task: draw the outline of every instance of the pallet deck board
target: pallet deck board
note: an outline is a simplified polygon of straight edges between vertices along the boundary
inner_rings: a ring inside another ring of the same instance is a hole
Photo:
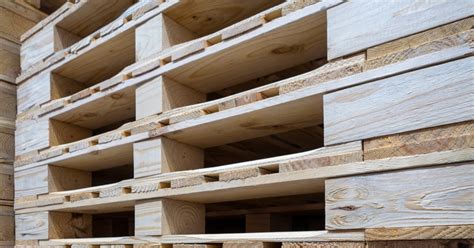
[[[49,0],[14,0],[33,13],[38,8],[51,14],[20,37],[21,47],[12,43],[0,53],[8,58],[0,67],[0,95],[6,96],[0,118],[0,185],[10,187],[15,181],[15,191],[0,189],[0,218],[16,226],[16,247],[128,248],[157,247],[167,248],[314,247],[462,247],[472,245],[472,211],[473,114],[470,107],[473,55],[474,18],[468,2],[461,0],[460,6],[424,1],[414,4],[405,0],[382,5],[357,1],[329,0],[213,1],[191,0],[89,0],[67,1],[54,7]],[[0,231],[0,247],[13,245],[1,239],[14,233]],[[10,68],[17,56],[21,56],[21,67]],[[437,18],[441,9],[459,10]],[[418,19],[427,21],[416,27],[407,26]],[[16,97],[19,114],[10,109]],[[0,8],[12,10],[12,6],[0,3]],[[16,146],[7,147],[15,136]]]

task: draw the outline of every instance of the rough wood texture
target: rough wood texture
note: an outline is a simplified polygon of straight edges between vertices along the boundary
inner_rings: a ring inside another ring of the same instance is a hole
[[[0,199],[0,221],[1,225],[0,232],[0,247],[2,247],[3,243],[4,243],[15,240],[14,229],[14,210],[12,205],[12,201],[10,205],[5,205],[6,201],[1,201]]]
[[[426,31],[412,35],[389,42],[367,49],[367,59],[371,69],[388,63],[387,62],[383,63],[378,63],[378,65],[372,62],[379,61],[380,58],[386,57],[384,60],[391,60],[392,63],[404,58],[410,53],[410,49],[414,50],[424,48],[422,47],[435,41],[444,41],[435,43],[439,49],[444,45],[449,45],[453,42],[445,39],[445,38],[471,30],[471,29],[474,24],[474,17],[470,17],[453,23],[430,29]],[[388,55],[392,56],[389,58],[385,56]]]
[[[8,8],[5,8],[4,3],[0,5],[0,19],[2,20],[0,23],[0,37],[18,43],[20,42],[20,36],[35,24],[35,22],[29,19],[28,19],[14,11]]]
[[[158,77],[136,88],[136,120],[155,114],[159,114],[176,108],[199,103],[206,101],[206,95],[181,84],[167,77]]]
[[[364,242],[346,242],[340,241],[342,242],[306,242],[302,243],[294,242],[284,242],[281,247],[284,248],[366,248],[366,243]]]
[[[136,30],[136,43],[135,47],[136,51],[136,61],[142,60],[165,49],[192,39],[198,38],[198,36],[165,15],[164,14],[160,14],[140,26]]]
[[[376,228],[374,229],[370,228],[365,230],[365,236],[368,241],[372,241],[403,240],[412,240],[435,239],[474,239],[474,225],[460,225],[458,226],[441,226],[419,227],[393,228]]]
[[[204,150],[163,137],[157,139],[145,141],[143,142],[134,144],[134,177],[136,178],[164,173],[202,168],[204,165]]]
[[[474,240],[434,240],[430,241],[395,241],[373,242],[368,242],[366,248],[442,248],[451,247],[455,248],[464,247],[472,247],[474,244]]]
[[[324,96],[325,145],[327,145],[375,137],[470,120],[474,115],[474,108],[472,108],[474,89],[471,85],[474,76],[474,57],[467,58],[411,72],[329,94]]]
[[[465,18],[470,16],[474,7],[474,3],[469,0],[461,0],[455,5],[449,3],[444,1],[420,1],[414,2],[409,0],[397,1],[392,1],[385,4],[381,4],[375,1],[369,1],[359,0],[357,1],[351,1],[332,8],[328,12],[328,59],[330,60],[344,56],[380,44],[438,26]]]
[[[0,203],[4,200],[12,200],[14,199],[13,176],[13,166],[8,164],[4,164],[0,163]]]
[[[334,230],[386,227],[405,227],[443,225],[474,225],[474,218],[472,214],[474,203],[474,183],[472,179],[474,170],[474,163],[466,163],[453,165],[410,170],[326,180],[326,229]]]
[[[364,159],[366,160],[386,158],[398,156],[404,156],[428,153],[440,151],[460,149],[474,147],[474,122],[472,121],[431,128],[405,133],[386,136],[372,139],[364,140],[363,149],[364,147]]]
[[[151,200],[138,203],[135,207],[135,235],[159,235],[182,234],[197,234],[205,232],[204,226],[205,224],[205,210],[204,205],[193,203],[168,199],[162,199],[160,200]]]
[[[17,215],[16,214],[15,219],[16,226],[15,230],[16,236],[16,240],[39,240],[65,238],[79,238],[90,237],[92,234],[92,217],[91,215],[60,212],[39,212],[37,213]]]

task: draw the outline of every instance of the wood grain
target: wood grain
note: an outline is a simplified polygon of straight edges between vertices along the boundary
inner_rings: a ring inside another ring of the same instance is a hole
[[[414,2],[409,0],[397,1],[391,1],[384,4],[380,4],[375,1],[368,1],[359,0],[348,2],[335,7],[328,10],[328,59],[330,60],[344,56],[377,45],[438,26],[465,18],[470,16],[474,7],[473,1],[463,0],[455,5],[445,1],[424,1]],[[352,45],[347,46],[348,42]]]
[[[334,230],[387,227],[405,227],[443,225],[474,225],[474,218],[472,214],[474,204],[474,184],[472,180],[474,169],[474,163],[463,163],[465,164],[450,165],[377,174],[326,180],[326,229]]]
[[[300,242],[302,243],[296,242],[285,242],[282,244],[282,248],[366,248],[366,246],[365,242]]]
[[[182,234],[195,234],[204,233],[205,217],[205,212],[204,205],[193,203],[168,199],[163,199],[159,200],[149,200],[136,204],[135,209],[135,235],[159,235]]]
[[[413,240],[436,239],[474,239],[474,225],[459,225],[457,226],[439,226],[417,227],[393,228],[370,228],[365,230],[365,236],[368,241],[374,241],[381,240],[379,241],[396,240]]]
[[[325,95],[324,100],[325,144],[327,145],[393,134],[442,125],[471,120],[474,115],[474,109],[472,104],[474,99],[474,88],[470,86],[474,73],[474,58],[472,57],[426,68],[381,80]]]
[[[422,154],[440,151],[460,149],[474,147],[474,121],[469,121],[460,123],[449,125],[425,129],[404,133],[386,136],[372,139],[364,140],[363,146],[364,150],[364,159],[368,160],[386,158],[400,156],[405,156],[417,154]]]

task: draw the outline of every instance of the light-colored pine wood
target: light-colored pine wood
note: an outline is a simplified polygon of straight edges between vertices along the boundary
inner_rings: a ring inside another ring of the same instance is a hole
[[[278,248],[280,244],[276,243],[272,243],[259,241],[249,241],[243,240],[241,241],[230,241],[224,242],[222,247],[225,248]]]
[[[8,164],[4,164],[0,163],[0,201],[5,200],[13,200],[14,198],[14,191],[13,184],[14,186],[13,179],[13,166]]]
[[[53,120],[49,120],[49,145],[52,146],[68,143],[82,139],[92,136],[92,130],[74,125],[66,123],[61,121]]]
[[[436,239],[474,239],[474,225],[460,225],[458,226],[440,226],[418,227],[392,228],[370,228],[365,230],[365,235],[367,240],[370,241],[403,240],[413,240]]]
[[[163,137],[156,139],[150,140],[134,144],[134,177],[136,178],[164,173],[201,168],[204,166],[204,150]]]
[[[347,242],[341,241],[343,242],[305,242],[301,243],[293,242],[283,242],[282,247],[283,248],[337,248],[366,248],[366,243],[364,242]]]
[[[474,245],[474,240],[432,240],[428,241],[395,241],[373,242],[367,242],[367,248],[433,248],[456,247],[470,247]]]
[[[135,235],[159,235],[182,234],[197,234],[205,232],[205,210],[204,205],[193,203],[168,199],[162,199],[158,200],[152,200],[146,201],[136,204],[135,209]]]
[[[51,192],[70,190],[80,188],[90,187],[92,184],[92,177],[90,172],[56,166],[52,165],[48,165],[48,191]]]
[[[366,160],[386,158],[398,156],[403,156],[449,150],[461,149],[465,148],[474,147],[474,121],[469,121],[450,125],[419,130],[406,133],[391,135],[378,138],[370,139],[364,141],[364,159]]]
[[[138,87],[136,91],[136,120],[155,114],[158,114],[176,108],[203,102],[207,99],[205,95],[186,86],[182,85],[178,82],[166,77],[158,77]]]
[[[393,134],[442,125],[471,120],[474,115],[474,109],[471,101],[474,97],[474,88],[470,86],[474,73],[474,59],[471,57],[451,62],[380,80],[372,83],[354,87],[324,96],[325,144],[327,145]],[[388,117],[387,112],[391,113]]]
[[[4,39],[0,39],[0,57],[2,58],[0,62],[0,75],[7,77],[12,79],[17,77],[20,72],[20,47],[17,43]]]
[[[0,18],[2,21],[0,24],[0,37],[9,40],[13,42],[19,43],[21,34],[22,34],[34,25],[35,23],[34,21],[30,20],[10,9],[0,5]]]
[[[374,60],[386,56],[390,54],[394,54],[398,52],[405,51],[411,48],[418,48],[426,44],[436,40],[442,40],[444,38],[470,30],[474,22],[474,17],[471,17],[445,25],[439,27],[433,28],[423,32],[412,35],[389,42],[367,49],[367,60]]]
[[[474,184],[472,179],[474,171],[474,164],[468,161],[467,163],[401,171],[326,180],[326,229],[335,230],[388,227],[405,227],[443,225],[474,225],[474,218],[472,214],[474,204]]]
[[[152,55],[172,46],[197,38],[198,36],[184,27],[177,23],[175,21],[163,14],[161,14],[149,20],[145,23],[136,28],[136,34],[136,59],[137,61],[145,59]]]
[[[429,29],[438,26],[465,18],[470,16],[474,7],[472,1],[467,0],[461,1],[455,5],[444,2],[429,1],[415,2],[407,0],[390,2],[386,4],[380,4],[377,2],[358,0],[345,3],[333,8],[328,11],[328,57],[330,60],[354,53],[368,48],[377,45]]]
[[[14,177],[15,179],[15,198],[23,197],[26,196],[30,196],[39,194],[48,193],[48,166],[46,165],[41,166],[15,173]]]
[[[15,226],[16,240],[42,240],[62,238],[79,238],[90,237],[92,234],[92,216],[85,214],[75,214],[63,212],[38,212],[38,213],[15,215]]]
[[[6,244],[9,240],[11,242],[15,240],[14,227],[14,211],[12,206],[10,206],[3,204],[1,200],[0,202],[0,221],[1,225],[0,232],[0,248],[5,242]]]

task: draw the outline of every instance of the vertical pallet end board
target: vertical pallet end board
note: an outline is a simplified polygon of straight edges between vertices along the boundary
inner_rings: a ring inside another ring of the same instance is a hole
[[[69,190],[80,188],[89,187],[92,185],[91,176],[90,172],[67,168],[50,165],[44,165],[15,172],[15,198],[19,198],[29,196],[33,196],[53,192]]]
[[[52,119],[44,118],[38,118],[36,119],[26,119],[17,122],[17,128],[15,132],[15,154],[18,156],[30,152],[75,141],[90,137],[93,135],[93,130],[85,128],[72,124]]]
[[[474,183],[474,165],[471,161],[467,163],[448,165],[399,171],[332,179],[326,180],[326,229],[331,230],[363,229],[368,228],[395,227],[416,227],[439,225],[474,225],[473,207]]]
[[[454,61],[414,71],[324,95],[324,109],[325,145],[329,145],[399,133],[420,129],[472,120],[474,115],[474,109],[472,103],[474,99],[474,88],[471,83],[474,78],[474,57],[469,57]]]
[[[205,232],[205,209],[204,205],[200,204],[168,199],[162,199],[158,200],[150,200],[138,202],[135,206],[135,236],[146,235],[160,235],[183,234],[201,234]]]
[[[448,1],[427,1],[415,2],[408,0],[401,1],[392,1],[385,4],[381,4],[373,1],[349,1],[328,10],[328,59],[331,60],[345,56],[387,42],[445,24],[459,20],[473,15],[474,3],[469,0],[461,0],[454,4]]]
[[[13,200],[14,198],[14,192],[13,173],[13,166],[8,164],[2,164],[0,161],[0,202],[3,200]]]
[[[138,27],[135,32],[136,40],[136,60],[139,61],[148,58],[152,55],[172,46],[184,42],[197,38],[198,36],[162,13]]]
[[[197,103],[204,102],[206,99],[206,95],[179,83],[167,77],[162,76],[151,80],[137,87],[136,92],[136,120],[152,115],[157,114],[179,107],[190,105]]]
[[[6,242],[15,240],[14,229],[14,210],[12,204],[4,204],[1,199],[0,202],[0,221],[1,225],[0,232],[0,247],[2,247],[2,242]]]
[[[52,239],[75,238],[84,238],[92,236],[92,215],[84,214],[61,212],[34,212],[36,213],[20,214],[15,215],[15,227],[16,240],[43,240]]]
[[[202,149],[185,144],[163,137],[160,138],[141,142],[134,144],[134,178],[149,176],[163,173],[195,169],[202,168],[204,165],[204,152]]]
[[[54,38],[55,34],[54,27],[50,26],[42,29],[30,37],[22,43],[21,50],[21,70],[26,71],[37,63],[42,62],[44,58],[48,57],[54,53]]]

